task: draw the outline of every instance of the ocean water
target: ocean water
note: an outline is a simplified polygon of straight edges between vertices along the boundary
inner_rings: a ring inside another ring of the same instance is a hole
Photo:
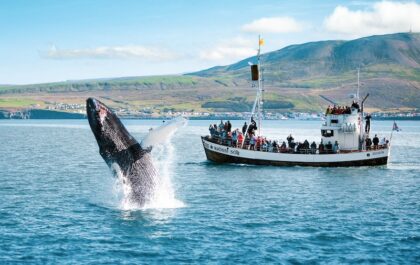
[[[420,264],[420,122],[406,121],[397,122],[403,131],[394,134],[392,141],[392,155],[388,166],[355,168],[318,168],[229,165],[218,165],[206,161],[199,136],[208,133],[208,121],[192,121],[174,135],[170,142],[154,150],[153,155],[161,177],[160,198],[151,208],[137,209],[125,205],[120,186],[98,153],[98,147],[86,120],[59,120],[19,121],[1,120],[0,126],[0,264],[224,264],[331,264],[361,263]],[[263,128],[264,133],[272,138],[283,139],[291,132],[297,139],[319,140],[319,121],[266,121]],[[123,121],[135,137],[140,140],[151,127],[159,126],[160,121],[131,121]],[[373,121],[372,131],[389,137],[392,121]],[[233,121],[233,127],[240,127],[243,122]]]

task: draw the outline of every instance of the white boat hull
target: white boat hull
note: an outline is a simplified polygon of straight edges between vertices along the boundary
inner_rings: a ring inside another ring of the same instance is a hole
[[[375,150],[333,154],[307,154],[285,153],[266,152],[250,150],[226,146],[212,142],[208,137],[202,137],[203,146],[208,160],[220,163],[232,163],[281,166],[306,166],[327,167],[350,166],[370,166],[385,165],[387,164],[390,148],[386,148]]]

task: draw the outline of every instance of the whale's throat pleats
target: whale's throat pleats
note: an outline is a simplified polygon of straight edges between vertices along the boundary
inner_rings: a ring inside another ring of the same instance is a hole
[[[121,178],[120,180],[123,185],[124,194],[125,200],[128,200],[131,204],[135,204],[140,207],[150,201],[153,196],[154,189],[156,185],[157,173],[150,155],[150,150],[146,150],[141,148],[140,144],[136,143],[128,148],[114,153],[110,155],[110,159],[107,163],[117,178]]]

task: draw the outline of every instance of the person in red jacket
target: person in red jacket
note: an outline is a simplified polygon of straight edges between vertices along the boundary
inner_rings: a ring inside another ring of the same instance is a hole
[[[242,146],[242,145],[244,138],[242,133],[238,133],[238,146]]]

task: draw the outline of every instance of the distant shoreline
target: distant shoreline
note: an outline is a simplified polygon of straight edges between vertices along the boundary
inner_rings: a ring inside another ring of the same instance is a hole
[[[63,120],[86,120],[86,114],[76,113],[72,113],[56,111],[46,110],[32,110],[29,112],[19,112],[11,114],[4,111],[0,111],[0,120]],[[207,117],[186,117],[190,120],[246,120],[242,117],[228,116],[220,116],[212,115]],[[390,116],[388,117],[373,117],[372,120],[404,120],[413,121],[420,120],[420,116],[407,117],[403,116]],[[120,116],[121,119],[128,120],[166,120],[173,119],[170,117],[153,117],[131,116]],[[295,119],[291,118],[287,120],[314,121],[320,121],[320,119]],[[267,120],[281,120],[279,119],[264,119]]]
[[[3,119],[86,119],[86,113],[76,113],[44,109],[29,109],[15,112],[0,109],[0,120]],[[210,113],[206,116],[185,116],[190,120],[246,120],[247,115],[243,113]],[[372,120],[420,120],[420,115],[412,116],[409,115],[405,116],[394,114],[396,116],[373,115]],[[171,116],[153,116],[155,117],[139,115],[121,115],[117,114],[121,119],[132,120],[132,119],[149,120],[168,120],[174,118]],[[284,114],[289,120],[314,120],[321,121],[321,116],[313,117],[299,118],[297,116]],[[266,117],[265,120],[280,120],[280,118],[276,116]]]

